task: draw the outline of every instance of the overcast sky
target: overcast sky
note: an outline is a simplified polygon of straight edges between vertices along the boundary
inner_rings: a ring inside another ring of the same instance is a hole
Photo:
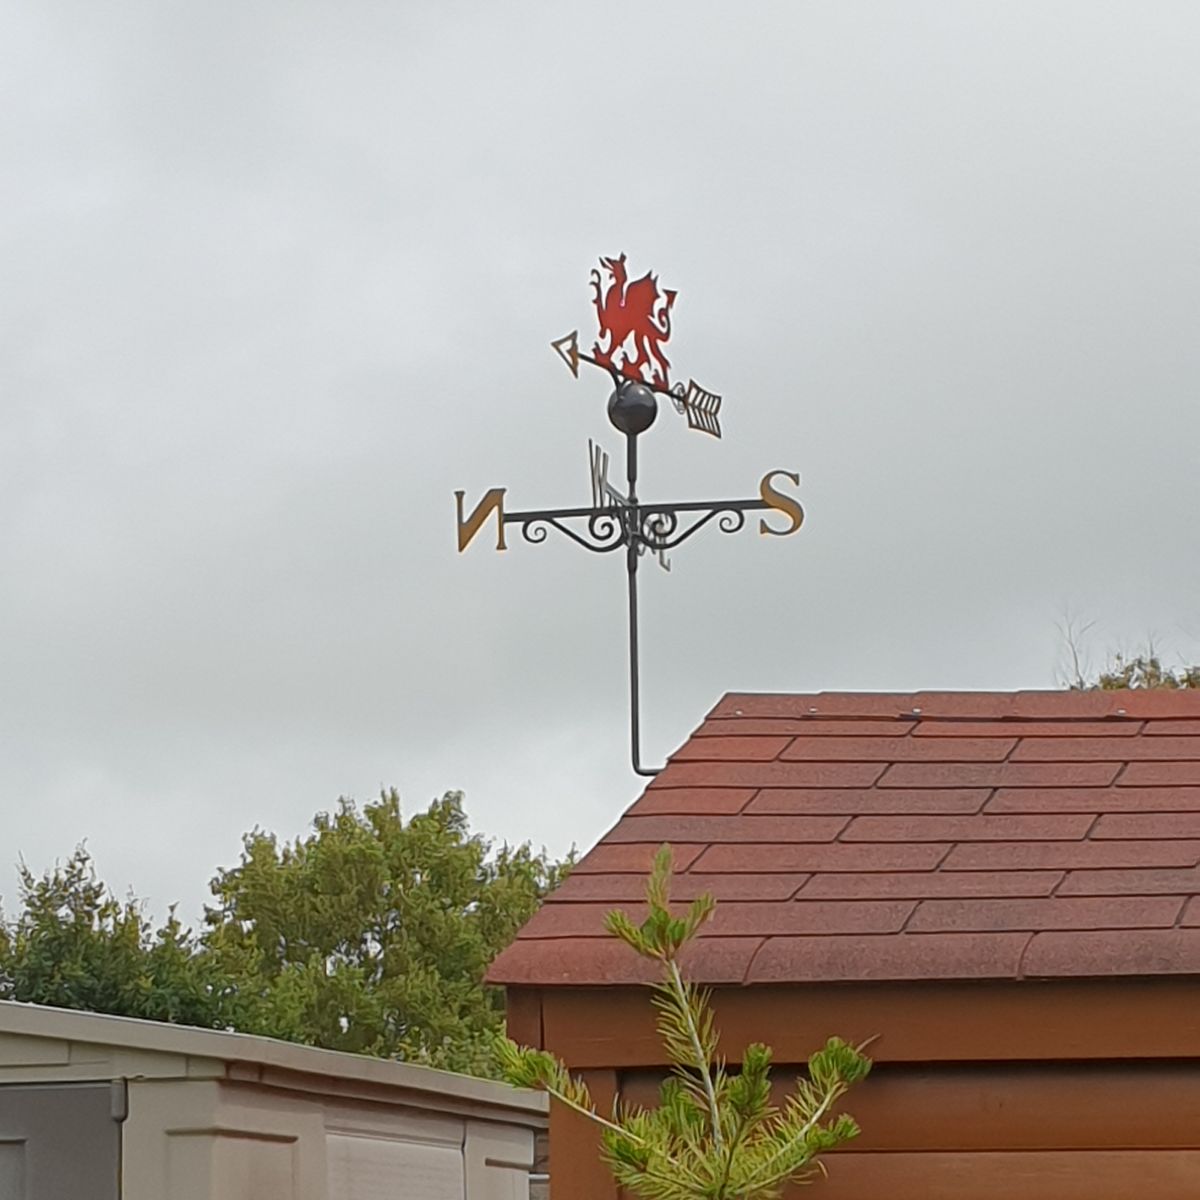
[[[86,838],[106,880],[195,916],[215,866],[236,862],[242,833],[257,825],[294,837],[318,809],[395,784],[411,807],[463,787],[475,826],[496,838],[587,848],[641,790],[628,767],[624,579],[621,564],[558,541],[456,553],[453,490],[508,486],[510,508],[588,503],[587,439],[621,450],[605,418],[606,378],[590,368],[575,382],[547,343],[574,328],[594,336],[588,277],[598,255],[622,252],[678,291],[670,353],[677,372],[725,395],[723,441],[692,432],[669,410],[642,441],[642,494],[651,500],[753,495],[766,469],[800,471],[807,524],[788,540],[705,532],[643,578],[645,758],[661,762],[725,690],[1053,687],[1064,610],[1095,620],[1094,657],[1154,635],[1171,661],[1200,657],[1200,412],[1200,10],[1192,0],[688,3],[163,2],[0,2],[0,889],[11,912],[17,856],[39,870]]]

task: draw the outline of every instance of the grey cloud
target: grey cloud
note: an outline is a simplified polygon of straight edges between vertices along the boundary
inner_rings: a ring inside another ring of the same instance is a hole
[[[621,569],[562,545],[454,552],[452,490],[507,485],[513,507],[586,501],[585,440],[608,439],[602,377],[572,381],[546,344],[572,327],[590,330],[587,275],[598,254],[623,250],[678,291],[672,361],[727,396],[723,442],[696,437],[666,412],[645,442],[646,496],[750,495],[766,468],[801,470],[808,523],[794,540],[700,538],[644,580],[647,757],[667,753],[725,689],[1052,685],[1063,604],[1102,618],[1101,644],[1159,631],[1170,653],[1195,653],[1198,339],[1198,15],[1189,3],[618,5],[549,5],[8,3],[0,68],[0,242],[6,287],[0,302],[0,779],[7,813],[0,857],[41,866],[86,835],[108,879],[197,912],[207,877],[255,823],[293,834],[339,794],[398,784],[413,805],[460,785],[483,831],[565,847],[594,840],[638,790],[626,767],[624,614]]]

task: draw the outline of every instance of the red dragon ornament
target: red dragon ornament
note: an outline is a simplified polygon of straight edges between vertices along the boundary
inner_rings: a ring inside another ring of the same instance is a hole
[[[670,313],[678,292],[666,289],[660,294],[657,277],[649,273],[630,283],[626,266],[626,256],[623,252],[617,258],[601,257],[599,261],[609,281],[605,290],[601,272],[595,269],[590,273],[601,338],[593,345],[593,361],[623,376],[665,391],[669,388],[669,362],[662,350],[671,333]]]
[[[671,313],[678,292],[666,289],[659,291],[657,276],[649,273],[629,283],[625,254],[599,258],[601,270],[591,270],[591,283],[600,332],[590,354],[580,351],[578,329],[549,343],[576,379],[581,361],[601,368],[616,381],[634,381],[669,396],[676,411],[686,417],[689,427],[720,439],[721,396],[699,386],[693,379],[671,383],[669,379],[670,363],[662,350],[671,335]]]

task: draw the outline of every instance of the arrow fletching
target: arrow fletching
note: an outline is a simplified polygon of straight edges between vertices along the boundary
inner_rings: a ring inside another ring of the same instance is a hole
[[[685,392],[680,385],[676,385],[678,391],[672,390],[672,400],[676,411],[686,416],[689,427],[709,434],[717,438],[721,438],[721,430],[718,416],[722,401],[722,396],[706,391],[690,379]]]

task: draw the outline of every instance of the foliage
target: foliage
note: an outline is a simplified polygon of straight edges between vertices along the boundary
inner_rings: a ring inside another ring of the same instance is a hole
[[[678,955],[711,916],[716,903],[709,894],[696,899],[683,917],[673,917],[669,909],[670,847],[664,846],[657,855],[647,888],[649,915],[639,927],[619,910],[608,914],[608,929],[641,956],[660,963],[663,977],[653,988],[658,1030],[671,1068],[656,1109],[618,1108],[611,1120],[598,1114],[587,1090],[554,1055],[501,1039],[497,1050],[507,1078],[516,1085],[540,1088],[600,1126],[604,1156],[619,1185],[648,1200],[763,1200],[777,1195],[785,1182],[803,1182],[823,1170],[817,1156],[858,1134],[856,1123],[846,1114],[834,1115],[833,1107],[848,1088],[866,1076],[871,1064],[860,1050],[835,1037],[809,1058],[808,1071],[780,1109],[771,1104],[770,1078],[771,1050],[761,1043],[747,1046],[739,1070],[730,1070],[720,1056],[710,997],[682,976]]]
[[[1185,689],[1200,688],[1200,666],[1164,667],[1151,646],[1145,653],[1128,656],[1118,653],[1090,686],[1102,690],[1114,690],[1130,688],[1152,688]]]
[[[97,878],[89,854],[82,846],[64,863],[36,878],[24,864],[20,869],[21,913],[12,923],[0,924],[0,998],[204,1026],[220,1025],[228,992],[211,962],[199,953],[190,932],[182,927],[172,910],[163,926],[154,932],[137,900],[118,901]]]
[[[240,866],[220,871],[211,885],[218,904],[209,910],[205,949],[237,984],[238,1028],[334,1049],[403,1058],[475,1073],[493,1073],[492,1038],[503,1022],[500,993],[482,986],[485,968],[535,910],[564,871],[525,845],[491,852],[490,843],[469,831],[460,793],[450,793],[404,823],[395,790],[360,810],[344,799],[335,813],[317,815],[310,836],[285,845],[259,830],[246,836]]]
[[[1068,613],[1058,627],[1063,645],[1063,683],[1071,690],[1169,689],[1174,690],[1200,688],[1200,666],[1186,664],[1175,667],[1164,666],[1153,639],[1149,639],[1138,653],[1114,652],[1101,670],[1093,674],[1090,658],[1085,649],[1086,637],[1094,627],[1094,622],[1082,621]]]
[[[119,902],[99,880],[85,848],[38,879],[21,867],[20,911],[11,922],[0,920],[0,998],[270,1035],[321,1047],[409,1059],[489,1076],[497,1072],[491,1044],[503,1021],[500,993],[483,985],[484,970],[568,868],[525,846],[497,848],[470,832],[460,793],[450,793],[404,823],[394,790],[361,808],[343,799],[335,813],[317,815],[311,834],[286,845],[258,829],[245,836],[240,865],[218,871],[204,931],[196,937],[171,914],[161,928],[153,930],[136,898]]]

